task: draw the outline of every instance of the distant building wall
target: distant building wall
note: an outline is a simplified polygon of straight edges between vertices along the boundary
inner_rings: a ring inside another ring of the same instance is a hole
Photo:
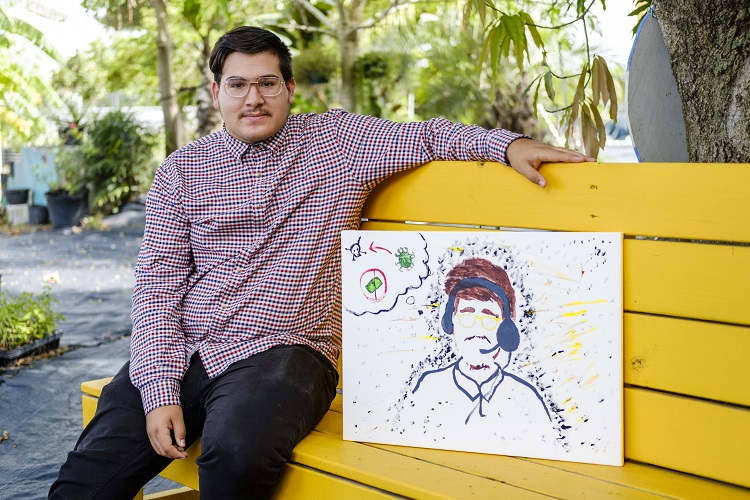
[[[49,189],[49,184],[57,182],[57,174],[54,161],[57,151],[57,147],[23,147],[21,151],[21,162],[14,162],[12,174],[7,177],[7,189],[32,189],[33,205],[46,206],[45,194]]]

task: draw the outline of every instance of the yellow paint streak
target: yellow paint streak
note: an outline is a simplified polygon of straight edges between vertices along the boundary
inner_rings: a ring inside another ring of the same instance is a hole
[[[596,374],[587,380],[582,386],[587,386],[591,384],[599,378],[600,378],[600,375]]]
[[[431,335],[428,335],[424,336],[416,337],[423,340],[428,340],[439,341],[440,339],[439,337]]]
[[[570,336],[572,340],[576,340],[578,337],[589,334],[599,329],[598,325],[595,327],[589,328],[588,330],[577,332],[576,329],[572,329],[565,333],[566,336]]]
[[[559,385],[558,387],[561,387],[566,385],[574,381],[575,380],[573,376],[570,377]],[[570,399],[569,397],[569,399],[564,402],[567,403]]]
[[[582,344],[579,342],[575,342],[572,346],[572,350],[565,356],[568,357],[573,356],[577,354],[579,354],[578,353],[582,347]]]
[[[578,301],[565,304],[563,305],[566,307],[572,306],[587,305],[591,304],[606,303],[610,301],[606,299],[596,299],[598,300],[586,301]]]
[[[455,247],[449,247],[449,250],[460,252],[464,252],[464,248],[462,247],[457,247],[453,246]]]
[[[575,281],[575,280],[564,273],[549,266],[542,264],[540,264],[540,266],[548,271],[557,278],[569,281]]]
[[[580,316],[586,313],[587,312],[584,308],[583,310],[570,312],[568,313],[563,313],[562,316],[565,317]]]

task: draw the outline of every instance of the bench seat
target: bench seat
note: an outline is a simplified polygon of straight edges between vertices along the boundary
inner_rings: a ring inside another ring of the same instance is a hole
[[[342,441],[342,397],[339,393],[321,423],[296,447],[277,496],[281,498],[305,498],[310,491],[315,491],[318,498],[339,499],[375,499],[404,497],[426,499],[468,498],[473,497],[527,499],[558,498],[599,498],[612,495],[630,499],[683,498],[750,499],[750,490],[630,461],[622,467],[615,467],[451,451]],[[190,460],[176,461],[161,475],[197,490],[197,468],[195,461],[201,447],[197,444],[190,448]],[[85,420],[91,419],[100,390],[111,379],[107,378],[83,383]],[[637,408],[638,402],[630,400],[626,389],[626,407]]]

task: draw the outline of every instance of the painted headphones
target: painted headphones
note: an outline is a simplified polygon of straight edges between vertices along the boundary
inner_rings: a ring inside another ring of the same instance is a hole
[[[502,301],[503,315],[503,319],[497,330],[497,344],[489,349],[480,349],[480,353],[487,354],[494,352],[499,347],[508,352],[514,351],[518,348],[520,341],[520,335],[517,327],[510,317],[510,302],[505,291],[500,285],[485,278],[477,277],[463,278],[454,286],[448,298],[444,314],[441,321],[441,325],[444,331],[448,334],[452,334],[454,329],[453,318],[456,295],[462,290],[475,287],[481,287],[486,289],[495,294]]]

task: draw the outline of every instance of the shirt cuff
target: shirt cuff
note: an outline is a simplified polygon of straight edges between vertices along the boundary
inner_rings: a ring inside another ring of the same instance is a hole
[[[165,380],[159,380],[151,382],[140,388],[140,391],[145,414],[146,414],[158,407],[173,405],[180,405],[180,386],[179,381],[169,379]]]
[[[515,140],[522,138],[533,139],[530,137],[525,135],[512,132],[502,129],[494,129],[491,135],[490,144],[492,152],[496,156],[496,160],[505,165],[509,166],[506,153],[509,146]]]

